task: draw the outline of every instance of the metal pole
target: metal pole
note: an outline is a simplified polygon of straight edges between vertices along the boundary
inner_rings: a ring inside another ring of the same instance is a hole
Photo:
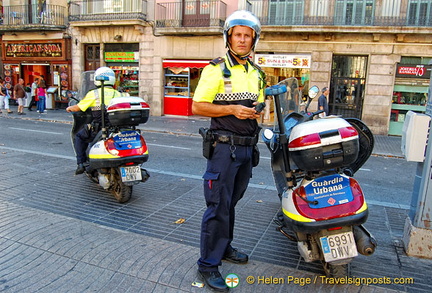
[[[104,80],[101,80],[101,117],[102,138],[104,140],[105,140],[107,136],[105,125],[105,116],[106,108],[105,110],[104,92]]]

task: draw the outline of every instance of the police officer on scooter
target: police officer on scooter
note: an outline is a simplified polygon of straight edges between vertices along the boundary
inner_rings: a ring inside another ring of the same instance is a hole
[[[261,29],[259,20],[251,13],[247,11],[236,11],[226,19],[223,35],[228,52],[225,57],[214,59],[203,71],[193,99],[192,109],[194,114],[211,117],[210,129],[199,129],[204,139],[203,152],[207,160],[207,169],[204,175],[204,192],[207,208],[203,216],[201,231],[201,256],[198,261],[198,275],[211,288],[218,291],[227,291],[228,289],[218,269],[222,260],[243,264],[248,262],[248,255],[232,247],[233,233],[236,203],[243,197],[252,174],[252,167],[257,164],[259,154],[256,147],[260,130],[257,120],[260,116],[254,106],[264,101],[263,88],[265,84],[264,79],[264,74],[259,67],[252,62],[249,57],[258,43]]]
[[[92,111],[93,120],[92,123],[84,126],[75,136],[74,145],[77,161],[77,168],[75,172],[76,175],[84,173],[85,169],[84,164],[87,160],[86,151],[89,143],[91,143],[101,128],[102,115],[101,112],[101,98],[102,94],[101,89],[101,81],[98,80],[100,76],[108,77],[108,80],[104,82],[104,104],[108,105],[113,98],[122,96],[121,93],[114,89],[113,86],[116,80],[114,71],[107,67],[101,67],[95,71],[94,80],[97,89],[89,91],[84,98],[77,104],[66,108],[66,112],[76,112],[81,111],[85,112],[89,107]],[[105,111],[105,121],[109,121]]]

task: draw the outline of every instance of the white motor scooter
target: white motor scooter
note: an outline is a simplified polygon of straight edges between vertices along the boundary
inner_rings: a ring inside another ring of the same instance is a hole
[[[110,121],[105,121],[105,115],[102,113],[102,122],[101,129],[93,141],[89,145],[87,152],[88,162],[85,166],[85,173],[90,179],[98,184],[105,189],[111,191],[118,202],[125,203],[131,198],[133,185],[144,182],[149,178],[149,174],[141,165],[148,160],[148,149],[144,138],[140,130],[135,127],[140,124],[147,123],[149,116],[149,106],[142,98],[126,96],[112,99],[106,110],[105,110],[103,84],[105,80],[101,79],[102,89],[102,96],[101,111],[105,111]],[[87,126],[92,120],[92,115],[90,110],[83,112],[77,112],[73,113],[74,122],[71,133],[72,145],[78,131]],[[83,89],[79,95],[83,98],[84,94],[93,88],[88,82],[93,80],[94,71],[88,71],[83,73],[82,78]],[[76,99],[71,101],[70,105],[78,103],[80,99]]]
[[[309,91],[309,97],[302,99],[299,94],[297,79],[291,78],[283,81],[277,85],[266,89],[266,95],[273,96],[275,104],[275,124],[273,129],[264,129],[263,139],[271,153],[271,165],[275,183],[281,202],[281,212],[275,221],[278,225],[278,230],[289,239],[297,242],[299,252],[306,262],[321,261],[327,276],[340,277],[349,275],[350,263],[358,254],[371,255],[375,251],[376,241],[362,224],[366,222],[368,215],[368,208],[360,185],[352,176],[367,160],[371,154],[374,143],[373,135],[365,124],[357,119],[345,119],[333,116],[318,119],[319,111],[312,113],[307,111],[311,101],[320,91],[315,85]]]

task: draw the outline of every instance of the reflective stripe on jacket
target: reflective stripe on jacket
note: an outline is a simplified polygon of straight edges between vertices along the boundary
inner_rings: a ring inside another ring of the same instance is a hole
[[[84,99],[79,102],[78,105],[81,110],[82,111],[86,111],[90,107],[92,111],[100,110],[101,100],[100,98],[102,93],[100,88],[98,89],[89,91],[84,98]],[[108,106],[109,103],[113,98],[122,96],[121,93],[114,89],[110,87],[105,87],[104,90],[104,104]]]

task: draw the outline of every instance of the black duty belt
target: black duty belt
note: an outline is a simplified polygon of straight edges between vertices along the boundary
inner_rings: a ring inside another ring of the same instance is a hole
[[[249,146],[253,146],[257,144],[258,142],[258,135],[252,137],[248,136],[241,136],[230,134],[224,134],[215,132],[214,131],[213,136],[214,141],[221,143],[233,144],[236,145]]]

